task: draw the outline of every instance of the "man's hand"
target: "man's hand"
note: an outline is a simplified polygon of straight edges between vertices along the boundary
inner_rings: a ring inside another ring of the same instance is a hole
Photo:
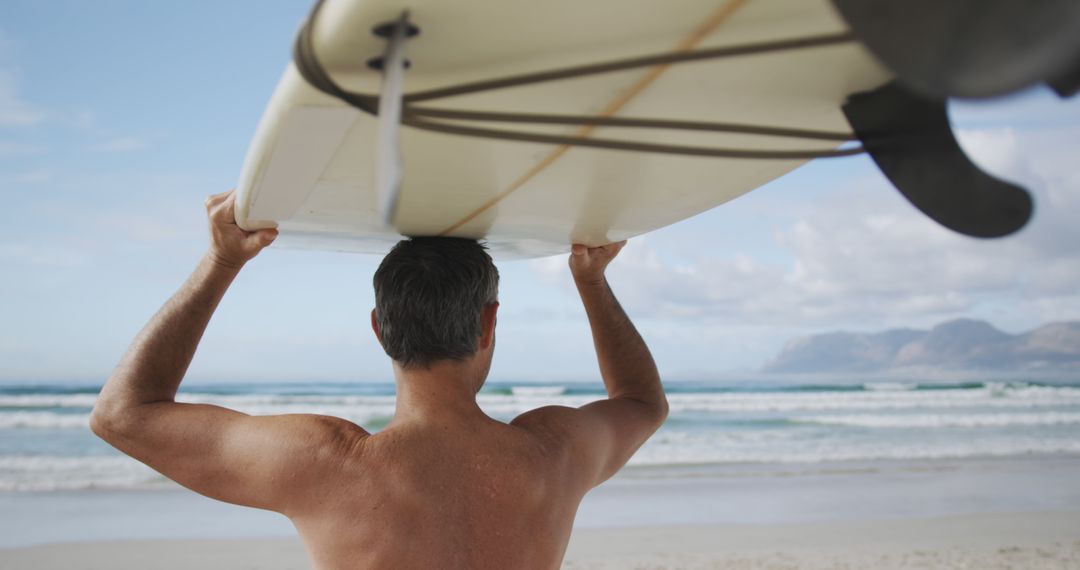
[[[607,266],[618,254],[625,245],[627,240],[598,247],[589,247],[579,244],[573,244],[569,263],[570,269],[576,283],[580,285],[598,284],[604,282],[604,273]]]
[[[209,256],[214,263],[229,268],[238,269],[276,239],[279,232],[275,229],[264,229],[251,232],[245,231],[235,223],[235,190],[230,191],[208,197],[205,203],[210,224],[211,242]]]

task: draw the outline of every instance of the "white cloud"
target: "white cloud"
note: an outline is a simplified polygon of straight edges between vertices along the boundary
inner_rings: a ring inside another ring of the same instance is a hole
[[[44,148],[38,145],[33,144],[17,143],[9,141],[0,141],[0,158],[10,158],[37,155],[46,152]]]
[[[68,123],[73,127],[84,130],[90,130],[94,128],[97,123],[96,115],[90,111],[83,110],[85,111],[74,112],[69,118]]]
[[[17,92],[15,79],[9,71],[0,69],[0,127],[20,127],[31,126],[41,123],[46,117],[46,112],[21,98]]]
[[[1080,318],[1080,258],[1075,249],[1080,242],[1080,225],[1073,219],[1080,210],[1080,178],[1067,160],[1034,168],[1023,152],[1038,152],[1021,134],[1007,129],[964,132],[963,145],[985,169],[1026,185],[1036,193],[1037,213],[1028,227],[1017,235],[1000,240],[975,240],[948,231],[919,213],[879,176],[849,181],[846,186],[816,199],[806,216],[780,231],[775,239],[795,258],[792,262],[764,261],[745,254],[699,254],[700,239],[687,244],[687,251],[660,251],[653,247],[649,235],[632,241],[609,271],[616,291],[641,315],[693,324],[717,323],[779,327],[880,329],[900,325],[924,326],[959,316],[981,316],[1005,327],[1028,327],[1041,321]],[[535,261],[532,267],[544,280],[568,282],[564,257]],[[692,263],[670,261],[675,255]]]
[[[2,175],[0,178],[5,187],[35,185],[51,181],[54,175],[53,171],[46,169],[36,169],[8,175]]]
[[[1020,183],[1029,187],[1042,188],[1047,186],[1047,182],[1030,159],[1029,155],[1023,147],[1022,134],[1012,127],[982,129],[957,129],[956,137],[961,147],[972,161],[986,172],[1009,181]],[[1054,168],[1059,165],[1050,165]]]
[[[192,223],[193,216],[167,211],[151,212],[126,209],[123,211],[104,213],[93,216],[88,220],[96,230],[124,240],[129,243],[154,244],[161,242],[173,242],[203,237],[203,227]]]
[[[144,149],[149,146],[146,141],[137,137],[128,136],[114,138],[91,146],[91,150],[99,152],[118,153],[135,151]]]
[[[71,267],[84,265],[90,261],[85,254],[64,247],[46,244],[0,243],[0,260],[10,263],[40,266]]]

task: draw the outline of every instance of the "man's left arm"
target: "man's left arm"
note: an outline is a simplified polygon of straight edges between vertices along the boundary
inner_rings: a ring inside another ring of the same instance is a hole
[[[244,231],[234,223],[234,197],[230,192],[209,197],[206,203],[211,227],[211,247],[191,276],[138,335],[101,392],[90,419],[93,431],[118,449],[198,493],[229,502],[285,512],[304,490],[307,468],[319,464],[320,456],[338,446],[346,446],[364,431],[349,422],[327,417],[302,415],[255,417],[217,406],[174,402],[175,395],[213,312],[243,265],[274,240],[277,230]]]

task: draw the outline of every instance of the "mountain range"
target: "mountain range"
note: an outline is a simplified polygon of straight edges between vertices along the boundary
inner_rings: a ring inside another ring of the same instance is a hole
[[[1022,334],[1008,334],[981,320],[959,319],[940,324],[929,330],[893,329],[875,333],[834,332],[794,338],[788,342],[777,356],[762,368],[765,373],[897,373],[926,370],[1019,373],[1045,373],[1080,372],[1080,321],[1049,323]]]

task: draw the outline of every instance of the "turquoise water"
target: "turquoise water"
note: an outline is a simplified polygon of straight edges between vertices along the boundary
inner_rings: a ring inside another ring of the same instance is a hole
[[[991,383],[924,384],[914,383],[815,384],[683,382],[667,384],[672,413],[663,428],[631,459],[631,469],[671,468],[765,464],[824,465],[850,461],[952,459],[1038,455],[1080,455],[1080,383]],[[97,392],[97,386],[55,385],[0,386],[0,491],[167,488],[174,485],[147,468],[115,451],[88,432],[88,417]],[[393,384],[294,383],[290,384],[206,384],[183,387],[179,400],[213,403],[253,414],[316,413],[344,417],[374,432],[385,426],[394,412]],[[604,397],[600,383],[544,385],[490,382],[477,397],[483,410],[504,422],[527,410],[549,404],[576,406]]]

